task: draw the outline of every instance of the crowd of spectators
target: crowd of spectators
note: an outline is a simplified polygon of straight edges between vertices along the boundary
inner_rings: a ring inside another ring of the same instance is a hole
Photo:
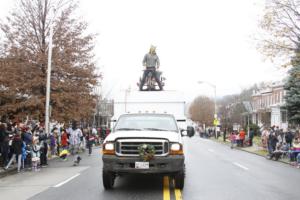
[[[49,135],[45,131],[44,124],[36,121],[29,121],[24,123],[0,123],[0,166],[5,170],[9,169],[13,163],[17,164],[17,171],[28,169],[35,171],[39,171],[41,167],[46,167],[48,164],[48,159],[54,156],[60,156],[63,150],[66,150],[73,155],[88,148],[89,155],[91,154],[93,145],[100,144],[106,136],[110,133],[110,129],[104,127],[96,129],[87,127],[85,128],[81,127],[75,122],[67,126],[57,123],[52,126]]]
[[[282,157],[284,156],[288,156],[291,162],[294,162],[299,168],[300,164],[300,136],[299,131],[294,131],[288,130],[287,132],[283,132],[283,130],[278,127],[272,126],[274,127],[268,128],[270,129],[265,129],[262,131],[261,138],[262,146],[267,149],[268,153],[268,156],[270,159],[275,158],[275,160],[277,160]]]
[[[235,146],[240,147],[248,147],[253,145],[253,140],[255,135],[261,135],[261,144],[263,148],[267,150],[268,154],[267,158],[277,160],[284,157],[289,159],[291,163],[295,165],[300,168],[300,132],[295,130],[289,130],[285,132],[277,126],[271,126],[273,127],[263,129],[260,134],[256,133],[253,128],[249,127],[249,133],[246,133],[244,129],[240,129],[239,131],[235,130],[230,132],[228,136],[226,134],[227,130],[223,131],[223,137],[224,143],[228,138],[231,143],[231,149]],[[208,138],[215,135],[213,129],[207,128],[209,129],[204,129],[200,127],[196,127],[196,131],[199,133],[200,137]],[[217,133],[216,136],[220,136]]]

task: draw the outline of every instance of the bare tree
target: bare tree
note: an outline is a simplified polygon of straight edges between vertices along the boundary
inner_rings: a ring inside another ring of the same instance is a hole
[[[291,65],[291,57],[295,56],[299,57],[300,53],[300,0],[269,0],[266,4],[265,13],[263,18],[261,22],[261,27],[265,32],[259,45],[259,50],[266,56],[272,60],[280,58],[282,62],[283,60],[282,66],[287,66]]]
[[[189,113],[191,117],[192,120],[195,121],[199,122],[203,124],[209,125],[213,125],[214,113],[214,101],[211,99],[205,96],[197,96],[199,97],[195,98],[189,108]]]
[[[29,115],[41,118],[43,119],[45,102],[46,86],[47,59],[50,24],[54,23],[52,71],[51,78],[51,97],[52,117],[58,120],[80,119],[88,116],[94,107],[94,100],[91,94],[93,87],[97,82],[97,77],[94,73],[95,66],[93,52],[95,35],[87,33],[87,23],[74,16],[77,4],[69,0],[21,0],[5,21],[0,23],[0,29],[4,35],[4,40],[1,44],[0,58],[4,64],[0,65],[1,76],[0,77],[0,97],[2,100],[0,103],[0,115],[7,115],[20,116]],[[49,13],[55,8],[54,17]]]

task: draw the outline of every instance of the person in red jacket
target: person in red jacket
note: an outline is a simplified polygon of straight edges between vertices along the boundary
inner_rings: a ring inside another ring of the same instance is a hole
[[[240,133],[239,134],[240,143],[243,148],[243,146],[244,142],[246,133],[245,133],[244,129],[241,129]]]
[[[68,136],[66,131],[65,130],[65,129],[62,130],[61,141],[61,145],[63,149],[68,149]]]

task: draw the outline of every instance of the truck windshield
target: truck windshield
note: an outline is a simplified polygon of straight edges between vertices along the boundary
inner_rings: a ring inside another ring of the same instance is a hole
[[[175,119],[171,116],[167,115],[125,115],[120,117],[115,127],[115,130],[134,130],[138,131],[140,130],[161,131],[173,131],[177,132],[178,131]]]

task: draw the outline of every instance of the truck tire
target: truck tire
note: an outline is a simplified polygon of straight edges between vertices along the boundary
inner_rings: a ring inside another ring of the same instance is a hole
[[[106,190],[112,189],[114,184],[115,179],[115,175],[111,172],[110,172],[103,170],[102,174],[103,184],[103,185]]]
[[[183,170],[178,172],[174,175],[175,187],[177,189],[178,189],[182,190],[184,187],[185,171]]]

